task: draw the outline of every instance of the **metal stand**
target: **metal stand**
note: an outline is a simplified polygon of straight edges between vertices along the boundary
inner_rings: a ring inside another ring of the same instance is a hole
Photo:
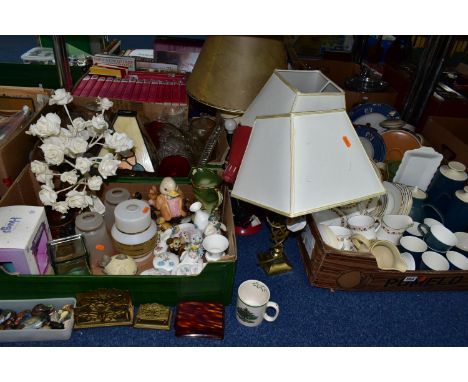
[[[267,216],[267,222],[269,223],[271,231],[271,239],[273,244],[269,252],[265,252],[257,254],[258,260],[258,264],[269,276],[273,275],[288,272],[292,270],[292,268],[284,252],[284,243],[289,235],[289,231],[283,221],[279,219],[274,220],[270,217]]]
[[[67,53],[65,40],[64,36],[57,36],[53,35],[53,47],[55,59],[56,64],[58,72],[60,84],[65,90],[70,91],[73,87],[73,81],[69,64],[68,54]]]
[[[426,45],[419,60],[419,64],[410,90],[406,99],[401,118],[411,124],[417,126],[423,114],[429,100],[433,93],[436,86],[439,81],[439,77],[444,67],[448,54],[451,50],[455,37],[453,36],[429,36]]]

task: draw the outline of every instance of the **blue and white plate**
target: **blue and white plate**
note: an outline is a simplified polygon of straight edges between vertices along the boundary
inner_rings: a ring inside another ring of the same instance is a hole
[[[356,106],[349,111],[349,116],[354,125],[368,125],[374,128],[380,133],[386,130],[380,126],[380,123],[390,118],[398,118],[400,117],[397,111],[391,106],[386,104],[378,103],[365,103]]]
[[[369,157],[377,162],[383,162],[386,156],[386,149],[385,142],[377,131],[373,128],[365,126],[357,126],[356,131]]]

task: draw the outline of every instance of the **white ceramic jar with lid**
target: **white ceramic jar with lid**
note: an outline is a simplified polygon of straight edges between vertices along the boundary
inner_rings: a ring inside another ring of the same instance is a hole
[[[136,199],[132,199],[121,202],[114,210],[115,222],[111,231],[114,247],[118,253],[122,253],[138,261],[142,261],[151,255],[156,245],[156,236],[157,228],[155,223],[151,218],[151,212],[150,207],[147,202]]]
[[[109,231],[111,230],[114,223],[114,211],[117,205],[122,202],[126,200],[130,199],[131,196],[129,191],[124,188],[117,187],[111,189],[107,191],[104,198],[105,212],[104,218],[106,226]]]

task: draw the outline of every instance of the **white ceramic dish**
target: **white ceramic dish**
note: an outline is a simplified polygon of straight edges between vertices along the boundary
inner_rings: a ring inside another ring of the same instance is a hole
[[[63,340],[68,340],[71,336],[74,323],[74,313],[71,318],[64,322],[64,329],[31,329],[9,330],[0,330],[0,342],[46,341]],[[41,303],[46,305],[50,304],[59,309],[65,305],[70,303],[74,308],[76,305],[76,298],[68,298],[33,299],[21,300],[0,300],[0,309],[10,309],[16,311],[20,311],[33,308],[36,305]]]
[[[431,147],[420,147],[422,148],[407,151],[405,152],[401,163],[397,171],[393,180],[395,182],[404,184],[408,186],[415,186],[424,191],[426,191],[443,158],[443,155],[437,152]]]

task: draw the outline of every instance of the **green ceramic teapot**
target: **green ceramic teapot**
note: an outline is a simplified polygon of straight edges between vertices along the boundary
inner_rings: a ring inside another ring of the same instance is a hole
[[[204,209],[210,213],[218,208],[221,204],[223,200],[223,196],[219,189],[223,179],[213,170],[205,168],[193,168],[191,175],[191,180],[195,198],[202,203]]]

